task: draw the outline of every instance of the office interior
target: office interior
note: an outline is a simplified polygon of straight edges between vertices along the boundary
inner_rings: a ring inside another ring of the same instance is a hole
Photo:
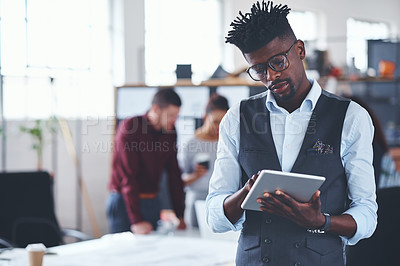
[[[2,85],[1,104],[2,132],[0,169],[5,172],[45,170],[53,173],[56,215],[62,227],[77,229],[94,237],[109,233],[105,211],[110,173],[115,124],[118,119],[144,112],[150,105],[151,96],[159,86],[174,86],[182,98],[183,104],[178,130],[179,137],[182,142],[193,134],[196,118],[200,118],[210,91],[216,91],[228,97],[231,105],[263,87],[253,83],[241,71],[246,68],[246,63],[237,48],[223,42],[231,21],[242,11],[249,10],[253,0],[103,0],[89,1],[1,0],[1,67]],[[305,39],[308,61],[309,75],[321,81],[324,86],[335,92],[351,91],[365,97],[380,116],[392,149],[400,147],[400,49],[400,2],[396,0],[368,1],[287,0],[282,2],[298,14],[293,21],[300,22],[298,39]],[[368,53],[369,36],[353,36],[348,32],[349,25],[364,27],[378,27],[376,39],[380,39],[373,54]],[[38,163],[38,152],[31,147],[35,140],[28,131],[36,126],[43,129],[43,159]],[[382,56],[398,65],[392,76],[381,78],[378,65]],[[191,78],[181,80],[176,77],[176,65],[191,65]],[[162,17],[177,20],[176,28],[162,27]],[[213,73],[223,73],[217,81],[210,79]],[[328,71],[318,60],[330,65]],[[82,181],[84,185],[84,193],[78,184]],[[176,54],[179,50],[191,53]],[[225,76],[232,78],[226,82]]]

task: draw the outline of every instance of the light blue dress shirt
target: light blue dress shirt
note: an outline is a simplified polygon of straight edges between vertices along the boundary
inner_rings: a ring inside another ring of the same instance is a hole
[[[367,111],[355,102],[350,102],[343,125],[340,155],[348,181],[348,196],[351,202],[348,210],[344,212],[352,216],[356,222],[357,228],[355,235],[350,238],[342,237],[344,243],[348,245],[354,245],[361,239],[370,237],[376,228],[377,220],[377,207],[375,190],[374,172],[372,164],[373,156],[372,142],[374,133],[372,121]],[[209,192],[206,203],[207,222],[214,232],[225,232],[231,230],[236,231],[241,230],[245,219],[245,214],[233,225],[224,214],[223,203],[226,197],[234,193],[241,188],[241,170],[238,161],[240,138],[240,103],[230,109],[221,121],[217,157],[209,186]],[[310,117],[322,92],[320,85],[316,81],[310,80],[313,86],[300,107],[291,113],[277,105],[272,93],[268,90],[266,106],[270,113],[272,135],[282,171],[290,172],[297,157],[305,135]]]

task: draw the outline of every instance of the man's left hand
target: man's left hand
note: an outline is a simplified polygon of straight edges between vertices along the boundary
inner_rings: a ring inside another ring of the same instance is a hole
[[[313,194],[312,198],[309,202],[303,203],[296,200],[284,192],[280,190],[276,190],[275,193],[270,193],[266,192],[262,195],[265,197],[260,197],[256,200],[261,205],[260,209],[267,212],[284,217],[296,223],[305,228],[310,229],[317,229],[322,227],[325,222],[325,217],[322,215],[321,210],[320,191],[318,190]]]

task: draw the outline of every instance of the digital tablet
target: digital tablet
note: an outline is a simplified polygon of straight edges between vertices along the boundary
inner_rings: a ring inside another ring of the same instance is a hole
[[[325,180],[326,177],[303,174],[270,170],[262,170],[260,174],[254,183],[248,194],[241,205],[241,209],[260,211],[260,205],[256,201],[258,197],[262,197],[264,192],[273,192],[278,189],[283,191],[297,200],[301,202],[307,202],[311,200],[312,196],[320,187]]]

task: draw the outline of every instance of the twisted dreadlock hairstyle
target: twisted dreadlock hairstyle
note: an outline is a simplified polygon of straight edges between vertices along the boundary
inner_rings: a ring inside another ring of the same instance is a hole
[[[229,31],[225,42],[230,43],[235,45],[244,53],[252,52],[262,47],[278,36],[285,37],[295,36],[286,17],[291,9],[286,5],[281,5],[283,4],[273,6],[273,2],[271,1],[266,2],[263,0],[262,3],[258,1],[252,5],[251,12],[244,15],[240,10],[239,15],[230,25],[233,29]]]

